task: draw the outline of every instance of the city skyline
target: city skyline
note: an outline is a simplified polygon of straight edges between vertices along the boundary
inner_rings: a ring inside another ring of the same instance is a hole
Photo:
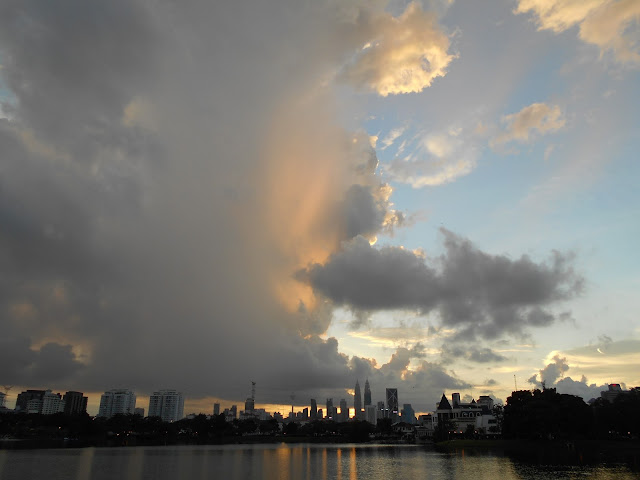
[[[91,412],[105,389],[134,389],[145,399],[164,385],[184,393],[186,410],[210,411],[214,403],[244,405],[256,381],[256,404],[289,406],[298,402],[352,399],[356,382],[371,381],[371,404],[386,399],[386,388],[397,388],[400,404],[410,403],[416,412],[431,411],[443,393],[459,392],[462,399],[489,395],[502,403],[513,390],[553,387],[588,400],[610,385],[640,386],[639,258],[635,241],[640,235],[640,193],[637,188],[640,114],[635,102],[640,78],[640,3],[623,1],[499,0],[472,2],[458,0],[296,1],[251,2],[245,8],[233,2],[187,2],[178,8],[165,0],[70,1],[53,9],[42,0],[27,0],[0,6],[0,349],[0,386],[11,386],[9,404],[18,391],[36,387],[85,392]]]

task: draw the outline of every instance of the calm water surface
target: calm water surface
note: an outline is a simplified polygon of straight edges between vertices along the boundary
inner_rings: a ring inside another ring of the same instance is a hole
[[[470,455],[463,452],[453,454],[439,453],[425,446],[347,445],[248,445],[101,448],[36,450],[0,450],[0,480],[40,478],[50,480],[68,479],[85,480],[111,479],[134,480],[142,479],[165,480],[187,479],[192,480],[218,479],[231,480],[299,480],[360,480],[451,479],[473,480],[492,479],[506,480],[519,479],[608,479],[625,480],[639,477],[624,465],[570,466],[533,465],[516,462],[504,456],[488,454]]]

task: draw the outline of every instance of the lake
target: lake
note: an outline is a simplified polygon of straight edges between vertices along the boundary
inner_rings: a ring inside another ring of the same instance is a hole
[[[167,480],[187,479],[192,480],[218,479],[229,480],[299,480],[361,480],[448,479],[474,480],[491,479],[509,480],[516,479],[612,479],[620,480],[640,478],[627,465],[614,463],[594,465],[546,465],[542,462],[524,463],[499,454],[471,452],[441,453],[428,446],[406,445],[335,445],[281,444],[267,445],[184,446],[21,450],[0,450],[0,480],[22,480],[40,478],[50,480],[96,480],[105,479],[136,480],[140,479]]]

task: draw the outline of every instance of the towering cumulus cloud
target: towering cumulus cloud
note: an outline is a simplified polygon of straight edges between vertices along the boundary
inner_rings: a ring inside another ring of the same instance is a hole
[[[340,75],[357,85],[367,84],[382,94],[424,89],[449,63],[447,38],[439,33],[435,18],[413,4],[397,19],[379,8],[354,4],[348,16],[342,5],[286,1],[245,4],[230,2],[99,1],[71,1],[55,6],[44,0],[6,1],[0,7],[0,56],[3,92],[0,143],[3,164],[0,178],[2,354],[4,383],[95,391],[126,384],[144,393],[164,385],[176,385],[189,396],[239,397],[250,378],[272,386],[271,402],[295,388],[342,389],[351,384],[354,368],[377,376],[374,362],[342,356],[335,340],[319,339],[331,320],[331,304],[293,276],[308,264],[325,263],[344,241],[357,237],[374,242],[377,234],[398,227],[405,218],[390,207],[391,188],[376,175],[377,158],[366,134],[346,131],[336,123],[331,84]],[[396,60],[389,78],[382,75],[381,62]],[[446,383],[458,382],[436,366]],[[407,366],[388,372],[400,379]],[[404,56],[410,45],[415,54]]]

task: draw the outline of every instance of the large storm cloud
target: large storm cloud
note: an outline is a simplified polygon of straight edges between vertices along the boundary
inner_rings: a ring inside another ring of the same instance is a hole
[[[428,35],[406,38],[402,45],[384,44],[384,57],[417,42],[412,64],[436,42],[441,63],[432,72],[417,72],[414,90],[428,87],[432,77],[445,75],[448,42],[433,17],[414,4],[397,19],[378,6],[324,4],[304,5],[294,1],[243,4],[224,2],[71,1],[55,6],[43,0],[7,1],[0,6],[1,113],[0,124],[0,246],[0,286],[2,381],[16,385],[94,391],[125,385],[143,393],[172,385],[191,397],[242,398],[251,379],[267,386],[262,401],[279,402],[295,389],[309,395],[342,392],[366,375],[381,390],[387,381],[399,385],[411,378],[424,392],[415,404],[430,403],[442,390],[467,385],[440,365],[424,362],[410,373],[406,361],[386,367],[368,359],[341,355],[336,339],[321,339],[331,320],[331,305],[293,275],[307,264],[324,263],[348,238],[373,238],[402,224],[404,216],[390,207],[391,188],[376,175],[377,159],[366,135],[347,131],[338,124],[330,81],[348,73],[342,80],[397,94],[405,89],[387,78],[381,87],[378,67],[351,56],[366,44],[409,21],[429,25]]]

